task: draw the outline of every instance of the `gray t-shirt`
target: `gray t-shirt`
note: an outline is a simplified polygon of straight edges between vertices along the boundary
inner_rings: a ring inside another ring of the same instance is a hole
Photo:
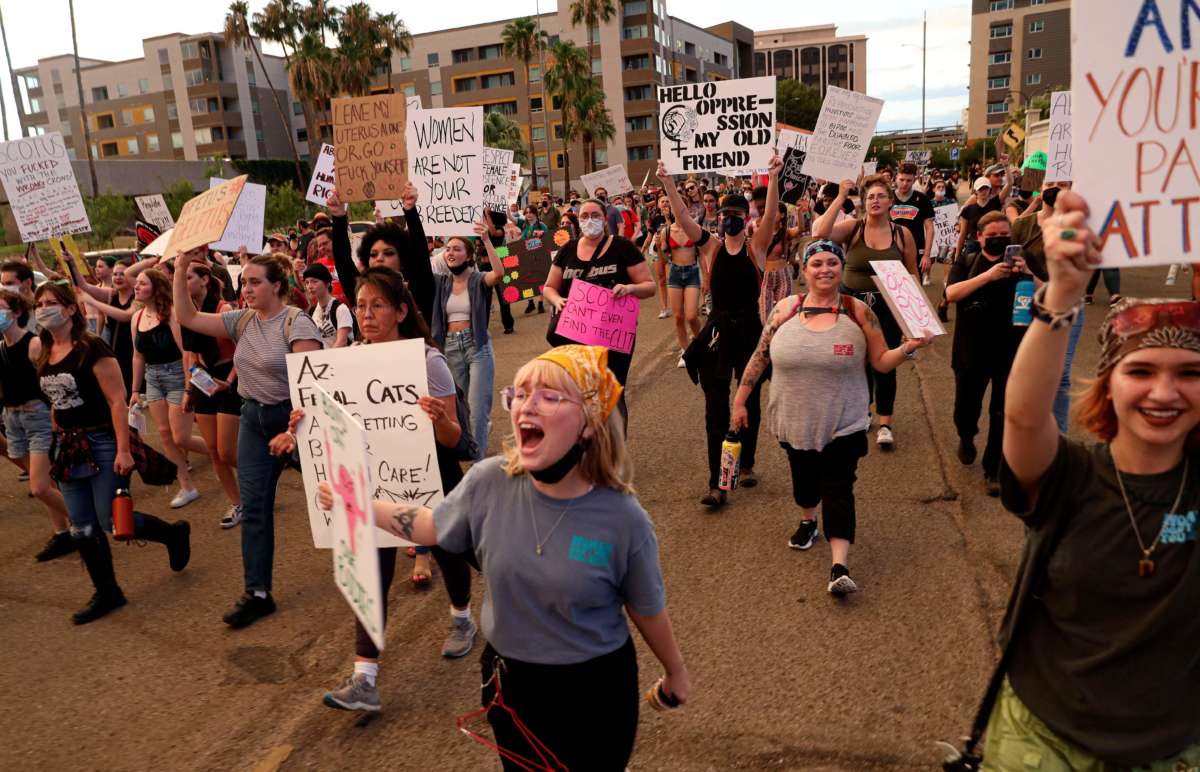
[[[312,319],[305,312],[296,315],[291,328],[289,340],[285,341],[283,332],[288,311],[287,306],[275,316],[266,320],[259,319],[257,312],[242,310],[228,311],[220,315],[227,331],[237,344],[234,356],[239,396],[270,405],[287,402],[290,398],[286,361],[286,357],[295,342],[302,340],[322,341],[320,333]],[[253,314],[241,340],[237,336],[237,324],[242,315],[247,312]]]
[[[508,476],[502,468],[502,457],[492,457],[473,466],[458,486],[435,508],[434,517],[439,546],[455,553],[474,549],[488,586],[480,621],[487,640],[504,656],[532,663],[561,665],[582,662],[609,653],[624,645],[629,635],[623,605],[644,616],[656,615],[665,608],[665,595],[653,524],[635,497],[602,487],[570,501],[551,498],[535,490],[528,475]],[[539,536],[545,542],[542,556],[535,554]]]

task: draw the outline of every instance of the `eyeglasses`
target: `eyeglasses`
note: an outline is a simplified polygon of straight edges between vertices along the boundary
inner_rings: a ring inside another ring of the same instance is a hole
[[[1111,321],[1111,328],[1117,335],[1126,336],[1144,333],[1159,327],[1173,326],[1200,332],[1200,302],[1178,301],[1163,303],[1150,303],[1134,305],[1119,312]]]
[[[536,414],[546,417],[552,417],[563,403],[582,404],[569,398],[560,392],[548,389],[537,389],[531,392],[519,387],[508,386],[501,389],[502,406],[511,413],[520,409],[529,400],[530,407]]]
[[[591,214],[578,213],[578,218],[581,220],[605,220],[605,215],[602,213],[595,212]]]

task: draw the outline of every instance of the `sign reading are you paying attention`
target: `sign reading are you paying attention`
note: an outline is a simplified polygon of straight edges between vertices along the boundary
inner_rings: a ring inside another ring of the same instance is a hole
[[[661,156],[668,173],[717,172],[730,169],[766,169],[775,150],[776,80],[774,76],[657,87]]]

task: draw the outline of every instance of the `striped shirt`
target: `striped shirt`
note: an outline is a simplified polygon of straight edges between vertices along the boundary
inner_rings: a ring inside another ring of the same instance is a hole
[[[238,344],[233,359],[237,372],[238,394],[244,398],[271,405],[287,402],[290,396],[287,374],[286,357],[294,343],[301,340],[321,341],[321,335],[310,316],[304,313],[297,315],[293,322],[289,340],[285,342],[283,332],[288,308],[284,307],[276,316],[266,320],[260,319],[256,312],[240,310],[229,311],[221,314],[227,333]],[[243,313],[254,313],[241,340],[237,339],[237,324]]]

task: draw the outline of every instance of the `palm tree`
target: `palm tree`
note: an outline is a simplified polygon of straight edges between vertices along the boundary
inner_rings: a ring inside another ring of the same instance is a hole
[[[594,150],[597,142],[606,142],[615,136],[616,130],[611,114],[605,104],[605,92],[593,81],[587,80],[581,93],[576,96],[574,100],[579,132],[583,140],[583,146],[585,154],[584,167],[587,172],[595,171],[596,166]]]
[[[307,181],[304,176],[289,117],[282,105],[277,92],[265,67],[258,47],[254,42],[247,17],[249,10],[247,0],[235,0],[229,7],[229,11],[225,19],[224,34],[225,44],[230,47],[247,46],[254,54],[260,69],[264,75],[279,117],[287,134],[294,160],[298,187],[304,187]]]
[[[336,80],[341,89],[352,96],[364,96],[370,92],[372,77],[377,66],[379,44],[378,32],[368,4],[360,1],[349,5],[342,11],[337,33],[338,46],[334,55]]]
[[[302,9],[298,0],[270,0],[261,12],[254,15],[251,27],[254,33],[264,41],[277,43],[281,46],[289,76],[292,69],[292,55],[299,47],[299,37],[301,33],[301,15]],[[318,141],[317,126],[311,104],[308,100],[300,99],[311,156],[314,143]]]
[[[585,23],[587,30],[588,72],[591,73],[592,62],[595,58],[593,30],[598,28],[599,24],[608,22],[615,16],[616,11],[612,0],[573,0],[570,7],[572,25],[577,26]]]
[[[337,92],[335,74],[335,62],[333,53],[321,40],[320,35],[307,31],[298,41],[298,48],[293,52],[291,68],[289,70],[289,83],[293,92],[303,103],[307,103],[317,118],[323,118],[325,122],[329,122],[327,107],[329,99]],[[309,138],[310,148],[321,141],[320,131],[314,134],[310,131]]]
[[[501,38],[506,56],[521,61],[524,66],[526,75],[526,106],[531,103],[531,86],[528,77],[530,63],[546,43],[548,37],[546,33],[538,28],[534,20],[529,17],[522,17],[514,20],[504,27]],[[536,162],[531,162],[533,189],[538,189],[538,180]],[[532,134],[532,113],[530,119],[530,137],[528,158],[535,158]],[[543,116],[549,105],[543,104]]]
[[[563,127],[564,181],[564,199],[568,196],[570,177],[569,150],[570,143],[578,137],[578,120],[575,108],[575,98],[583,89],[583,83],[590,81],[590,66],[587,60],[587,52],[570,41],[559,41],[550,48],[551,63],[543,75],[545,96],[551,102],[543,108],[548,109],[553,103],[553,97],[558,96],[560,103],[560,119]]]
[[[393,68],[392,59],[394,53],[399,52],[405,55],[410,54],[412,43],[412,37],[405,23],[394,12],[375,16],[375,23],[378,29],[381,54],[385,60],[387,71],[387,81],[389,93],[395,93],[392,83]]]
[[[73,6],[73,0],[68,0],[72,32],[73,54],[74,67],[84,134],[84,149],[89,167],[91,187],[91,194],[94,199],[98,194],[98,185],[94,158],[91,150],[90,131],[87,118],[78,51],[76,28]]]
[[[524,143],[519,124],[498,111],[494,110],[486,114],[484,121],[484,142],[487,147],[504,150],[513,150],[515,163],[526,163],[530,157]]]

